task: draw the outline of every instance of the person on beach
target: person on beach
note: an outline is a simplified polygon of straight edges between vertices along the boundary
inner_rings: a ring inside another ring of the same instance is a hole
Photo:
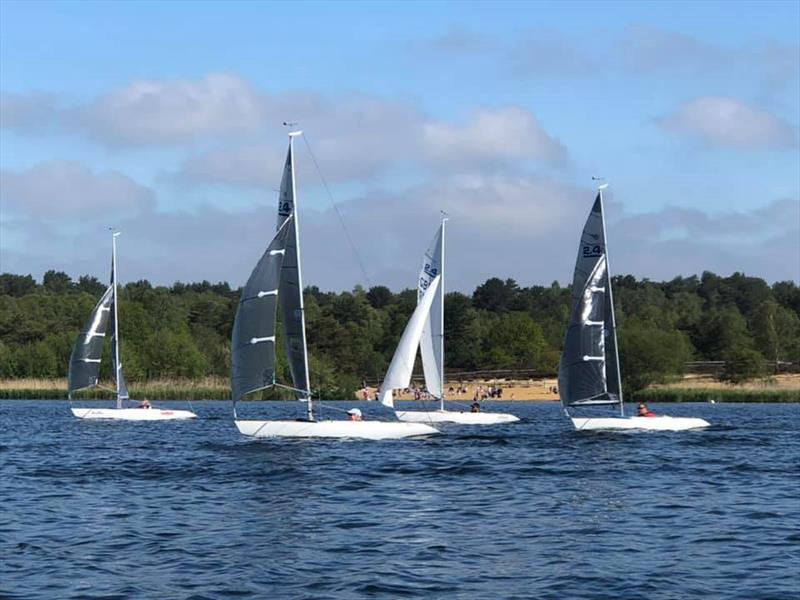
[[[144,409],[150,409],[151,405],[148,399],[146,398],[141,401],[139,408]]]
[[[638,411],[637,415],[641,417],[657,417],[656,413],[650,411],[648,407],[643,403],[638,404]]]
[[[349,410],[348,409],[347,413],[349,416],[349,420],[352,421],[362,421],[362,412],[357,408],[353,408]]]

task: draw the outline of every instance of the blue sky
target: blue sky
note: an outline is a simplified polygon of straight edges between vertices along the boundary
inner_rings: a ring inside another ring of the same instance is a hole
[[[307,281],[328,290],[383,283],[395,289],[412,285],[440,209],[449,211],[448,287],[469,291],[488,276],[514,277],[523,285],[570,280],[579,231],[592,200],[592,174],[609,179],[608,231],[615,271],[658,280],[710,270],[723,274],[740,270],[772,280],[800,278],[800,81],[800,2],[318,3],[4,2],[0,7],[0,270],[41,275],[47,268],[106,276],[108,224],[122,227],[120,271],[123,279],[147,278],[160,283],[206,279],[242,284],[269,237],[286,138],[282,120],[300,120],[367,270],[363,275],[302,144],[297,147]]]

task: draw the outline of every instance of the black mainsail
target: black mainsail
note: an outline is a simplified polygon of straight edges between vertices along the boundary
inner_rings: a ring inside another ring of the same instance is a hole
[[[74,345],[70,360],[68,383],[68,395],[70,399],[73,392],[98,385],[100,366],[104,342],[107,332],[111,333],[112,365],[117,391],[117,407],[121,408],[123,400],[128,399],[129,395],[120,360],[119,342],[117,281],[116,274],[116,239],[121,233],[112,228],[112,244],[111,283],[90,315]]]
[[[91,313],[84,325],[77,339],[72,351],[69,365],[68,384],[68,394],[71,398],[73,392],[97,385],[105,336],[108,329],[109,315],[112,309],[113,297],[113,286],[109,286]]]
[[[603,185],[599,191],[583,230],[577,257],[572,287],[572,310],[559,366],[559,394],[565,408],[574,406],[619,404],[622,410],[622,398],[612,291],[608,262],[602,196]]]
[[[254,269],[242,292],[234,322],[231,346],[231,379],[233,402],[239,401],[248,393],[269,387],[275,384],[275,354],[276,314],[281,273],[285,258],[287,241],[293,229],[293,217],[288,217],[280,228]]]

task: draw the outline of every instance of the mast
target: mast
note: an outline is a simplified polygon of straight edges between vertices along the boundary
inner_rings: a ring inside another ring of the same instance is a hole
[[[121,367],[119,353],[118,309],[117,294],[117,278],[116,255],[116,238],[122,233],[113,228],[109,228],[112,232],[112,280],[113,294],[114,316],[114,344],[115,366],[115,380],[117,395],[117,408],[122,409],[122,399],[120,393],[120,371]]]
[[[443,213],[442,224],[441,254],[440,259],[440,327],[439,335],[441,340],[440,349],[440,359],[439,363],[440,369],[440,383],[441,387],[440,402],[440,410],[444,410],[445,383],[444,376],[444,269],[445,247],[445,225],[448,219],[445,212]]]
[[[611,305],[611,325],[614,341],[616,373],[615,374],[617,380],[619,392],[619,401],[620,415],[624,418],[624,405],[620,369],[616,327],[611,280],[611,272],[609,259],[608,240],[606,233],[604,208],[603,203],[603,190],[607,188],[608,184],[603,184],[598,187],[598,193],[600,198],[601,212],[601,220],[603,231],[603,238],[605,242],[606,276],[608,280],[608,300]]]
[[[292,184],[294,225],[295,235],[295,241],[297,253],[297,270],[299,293],[299,303],[302,335],[304,343],[305,389],[303,390],[306,396],[307,404],[307,416],[310,421],[314,421],[312,398],[311,398],[307,348],[306,339],[306,331],[304,307],[302,275],[300,253],[300,243],[298,209],[298,202],[296,188],[295,165],[293,146],[293,142],[294,138],[303,134],[301,130],[290,131],[289,134],[291,161],[291,176]]]

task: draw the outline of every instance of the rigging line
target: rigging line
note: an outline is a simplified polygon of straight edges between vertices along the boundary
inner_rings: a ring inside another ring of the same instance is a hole
[[[302,137],[311,157],[313,163],[315,167],[333,208],[345,233],[345,235],[357,261],[363,277],[369,288],[372,287],[372,282],[367,273],[363,262],[351,235],[347,228],[343,217],[334,199],[327,182],[319,166],[315,156],[308,141],[306,134],[304,132]]]

